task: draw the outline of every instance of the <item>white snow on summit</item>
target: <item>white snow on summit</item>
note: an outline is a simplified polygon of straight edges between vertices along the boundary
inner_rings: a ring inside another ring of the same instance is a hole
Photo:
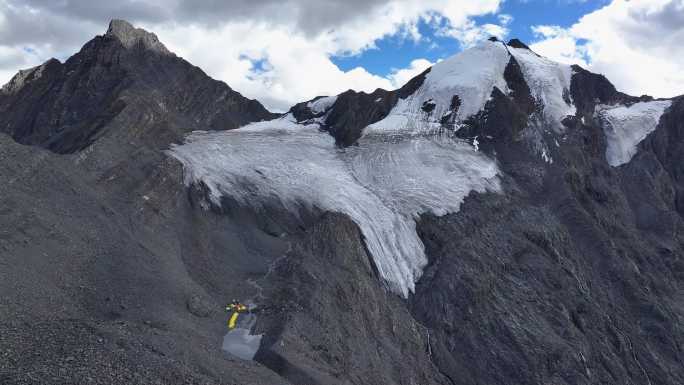
[[[542,107],[542,119],[557,131],[562,130],[561,122],[566,116],[575,114],[576,110],[570,99],[570,87],[572,76],[571,66],[555,62],[540,56],[528,49],[509,47],[501,42],[484,41],[478,45],[434,65],[417,91],[405,99],[401,99],[386,118],[368,127],[365,132],[387,131],[399,128],[403,131],[410,129],[417,132],[438,128],[442,117],[449,114],[452,99],[456,94],[461,102],[455,121],[460,122],[482,110],[495,87],[505,94],[509,93],[504,73],[512,55],[520,65],[524,77],[537,104]],[[420,109],[427,103],[435,105],[433,112],[426,114]]]
[[[416,132],[439,125],[439,121],[450,109],[452,98],[457,94],[461,102],[457,115],[457,120],[462,120],[481,111],[489,98],[494,87],[498,88],[506,94],[508,90],[503,74],[510,57],[505,45],[500,42],[485,41],[476,46],[435,64],[428,73],[423,83],[416,92],[404,99],[401,99],[385,119],[368,127],[366,131],[389,131],[397,129],[403,130],[410,129]],[[434,110],[427,119],[421,118],[425,115],[421,109],[426,102],[435,105]]]
[[[616,167],[629,162],[636,153],[638,144],[650,133],[655,130],[662,114],[672,104],[670,100],[659,101],[641,102],[626,106],[603,106],[597,113],[604,129],[607,141],[606,159],[611,166]]]
[[[186,173],[186,184],[202,181],[209,187],[211,199],[218,205],[222,196],[230,196],[241,204],[258,209],[268,203],[279,203],[296,215],[302,207],[313,207],[347,214],[358,224],[381,276],[395,292],[407,297],[427,262],[423,244],[416,232],[415,219],[419,214],[429,212],[439,215],[457,211],[464,198],[472,191],[499,191],[498,169],[494,161],[473,149],[470,144],[446,137],[403,134],[386,134],[368,135],[355,146],[344,149],[336,148],[333,137],[319,130],[318,124],[299,125],[289,116],[272,121],[255,123],[236,130],[217,132],[194,132],[187,137],[184,145],[171,147],[170,154],[182,162]]]

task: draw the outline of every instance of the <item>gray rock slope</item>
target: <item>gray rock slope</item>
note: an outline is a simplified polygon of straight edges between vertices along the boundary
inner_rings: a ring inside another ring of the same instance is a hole
[[[511,95],[495,89],[483,112],[471,118],[456,135],[481,138],[481,150],[498,158],[505,194],[471,194],[456,215],[422,216],[417,226],[430,261],[412,296],[405,300],[387,291],[379,279],[356,224],[341,214],[305,211],[296,219],[275,205],[253,213],[225,197],[220,206],[207,204],[205,186],[184,187],[181,165],[161,152],[191,129],[225,129],[272,117],[258,102],[248,100],[168,52],[153,35],[116,20],[106,35],[95,38],[64,64],[53,61],[18,74],[0,93],[0,201],[0,381],[9,384],[79,383],[330,384],[683,384],[684,251],[682,247],[684,99],[675,98],[654,132],[639,144],[637,155],[624,166],[612,167],[605,160],[606,141],[601,122],[593,118],[597,105],[644,100],[619,93],[605,78],[575,67],[570,91],[578,113],[564,121],[568,134],[563,146],[548,146],[553,163],[544,162],[529,146],[528,125],[539,112],[518,65],[513,58],[504,73]],[[425,73],[399,90],[341,94],[326,116],[325,127],[341,146],[353,145],[365,126],[385,117],[398,100],[416,91]],[[254,361],[242,361],[220,351],[226,316],[221,306],[233,297],[254,298],[260,308],[254,332],[265,334]],[[317,118],[304,102],[290,111],[301,121]],[[525,48],[521,42],[510,41],[510,47]]]

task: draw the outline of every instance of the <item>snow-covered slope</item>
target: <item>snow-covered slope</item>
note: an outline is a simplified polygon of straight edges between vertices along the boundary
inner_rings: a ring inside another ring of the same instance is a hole
[[[555,62],[540,56],[526,48],[516,48],[508,46],[500,41],[484,41],[476,46],[436,64],[431,69],[422,85],[409,97],[401,99],[386,118],[368,127],[366,131],[386,131],[399,128],[403,130],[409,129],[415,132],[439,128],[445,120],[453,122],[456,128],[468,118],[482,111],[495,88],[506,94],[510,93],[504,74],[507,66],[513,57],[519,63],[525,80],[536,102],[538,116],[542,123],[557,131],[562,131],[561,121],[567,116],[576,113],[570,97],[570,87],[572,75],[571,66]]]
[[[610,165],[616,167],[629,162],[636,153],[638,144],[650,133],[655,130],[661,116],[667,108],[671,106],[672,101],[668,100],[635,103],[629,106],[605,106],[597,113],[604,129],[607,141],[606,158]]]
[[[570,97],[570,88],[572,76],[571,66],[558,63],[538,55],[529,49],[509,47],[509,51],[520,65],[527,84],[541,111],[541,118],[556,130],[562,130],[561,120],[567,116],[575,114],[575,110]]]
[[[269,202],[278,202],[296,215],[302,207],[313,207],[347,214],[359,225],[380,274],[396,292],[408,296],[427,261],[422,243],[416,232],[414,218],[421,213],[430,212],[439,215],[457,211],[465,196],[472,191],[498,190],[497,168],[493,160],[478,152],[469,144],[446,137],[403,134],[366,136],[358,145],[342,150],[335,146],[333,138],[318,129],[318,125],[297,125],[289,115],[274,121],[255,123],[236,130],[221,132],[195,132],[188,137],[185,144],[171,148],[171,154],[185,164],[187,183],[202,181],[209,187],[212,200],[218,205],[222,196],[229,195],[245,206],[258,207]]]
[[[453,115],[454,121],[461,121],[481,110],[489,98],[494,86],[507,93],[507,86],[503,75],[510,58],[507,48],[502,42],[484,41],[478,45],[459,54],[433,65],[420,88],[407,98],[401,99],[385,119],[370,126],[367,130],[376,131],[406,130],[421,131],[430,128],[439,127],[441,119]]]

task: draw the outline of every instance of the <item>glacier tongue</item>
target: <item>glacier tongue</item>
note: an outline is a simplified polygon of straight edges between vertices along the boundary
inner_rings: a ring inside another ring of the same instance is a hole
[[[295,214],[301,205],[345,213],[358,224],[381,276],[395,292],[407,297],[427,262],[423,245],[416,232],[415,219],[419,214],[429,212],[439,215],[457,211],[464,198],[472,191],[500,190],[496,163],[477,151],[469,144],[443,136],[416,135],[408,132],[367,135],[359,141],[359,145],[344,149],[337,148],[332,137],[318,130],[318,125],[297,125],[290,116],[273,121],[255,123],[236,130],[221,132],[195,132],[188,136],[184,145],[171,147],[170,154],[182,162],[186,171],[186,183],[203,182],[208,186],[212,200],[219,205],[221,196],[231,196],[243,205],[258,207],[272,200],[278,201]]]
[[[602,123],[607,140],[606,159],[611,166],[616,167],[629,162],[636,153],[638,144],[650,133],[655,130],[662,114],[672,104],[670,100],[633,103],[631,106],[619,106],[615,107],[605,106],[601,107],[597,113],[599,119]]]

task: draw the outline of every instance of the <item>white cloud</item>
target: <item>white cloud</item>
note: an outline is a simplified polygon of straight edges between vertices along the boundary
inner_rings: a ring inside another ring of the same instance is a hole
[[[500,24],[504,26],[508,26],[514,19],[515,18],[511,15],[507,14],[499,14],[497,17],[499,21]]]
[[[480,14],[494,12],[498,9],[499,0],[482,1],[475,5],[467,1],[441,0],[404,0],[400,1],[389,1],[373,8],[366,14],[358,15],[335,27],[313,35],[307,31],[303,31],[295,24],[284,22],[277,24],[262,22],[227,23],[213,28],[201,26],[184,27],[176,24],[149,25],[172,50],[177,51],[218,79],[224,80],[234,88],[246,95],[258,99],[272,109],[285,110],[294,103],[322,95],[332,95],[351,89],[370,92],[378,88],[390,89],[399,87],[429,66],[429,61],[422,59],[414,60],[408,68],[398,69],[385,76],[375,75],[360,67],[345,71],[338,68],[330,58],[335,55],[358,54],[368,49],[373,49],[377,40],[385,37],[399,35],[414,41],[422,39],[417,27],[420,20],[429,21],[438,16],[452,27],[463,25],[475,26],[468,17]],[[255,73],[251,67],[251,61],[244,58],[268,62],[268,69]]]
[[[271,108],[282,110],[297,102],[325,94],[334,94],[349,89],[371,91],[378,87],[393,88],[425,65],[425,61],[414,61],[408,68],[397,70],[385,76],[374,75],[361,67],[344,72],[334,64],[331,58],[338,55],[353,55],[375,48],[375,41],[390,36],[398,36],[415,41],[422,40],[417,23],[439,20],[445,28],[461,30],[464,34],[453,36],[467,45],[487,34],[504,34],[503,27],[493,25],[477,26],[470,17],[497,12],[501,0],[484,0],[475,2],[466,0],[298,0],[235,0],[224,2],[194,2],[179,0],[124,1],[107,6],[84,0],[63,0],[59,2],[40,0],[0,0],[0,47],[18,52],[26,46],[36,46],[35,54],[12,64],[0,64],[0,83],[8,81],[10,74],[25,66],[36,65],[52,56],[64,59],[95,34],[103,32],[109,17],[123,17],[156,33],[170,49],[247,96],[258,99]],[[268,64],[257,69],[254,65],[255,61]],[[469,29],[481,31],[470,34]]]
[[[389,79],[393,88],[398,88],[405,84],[414,77],[418,75],[434,64],[428,60],[424,59],[415,59],[410,63],[409,67],[401,69],[396,69],[389,75]]]
[[[540,40],[532,44],[531,48],[536,52],[551,59],[562,63],[571,64],[578,64],[584,67],[588,67],[585,56],[585,51],[584,47],[578,44],[576,38],[571,35],[569,31],[557,26],[540,25],[531,27],[534,33]]]
[[[458,40],[463,48],[469,48],[481,41],[493,37],[503,40],[510,32],[507,26],[512,20],[506,17],[500,18],[500,24],[493,24],[489,23],[480,25],[471,20],[467,20],[462,24],[458,26],[451,25],[441,29],[438,33],[439,35],[452,37]]]
[[[638,95],[645,93],[658,97],[667,97],[684,94],[684,47],[681,43],[684,39],[684,0],[614,0],[608,5],[583,17],[575,24],[568,28],[562,28],[555,26],[537,26],[532,29],[541,39],[530,47],[538,53],[563,62],[575,62],[595,72],[603,73],[621,90],[628,93]]]
[[[273,109],[284,111],[296,102],[307,100],[316,96],[337,94],[350,89],[370,92],[377,88],[391,89],[400,86],[414,75],[426,69],[431,63],[423,59],[414,60],[408,68],[396,70],[385,77],[372,74],[360,67],[345,71],[340,70],[331,60],[325,49],[327,42],[308,39],[295,31],[285,28],[276,29],[262,24],[242,23],[228,25],[211,30],[195,27],[180,27],[158,28],[157,33],[162,41],[166,41],[171,50],[201,66],[210,76],[221,79],[246,96],[258,99]],[[265,63],[258,68],[254,67],[255,62]],[[249,39],[236,39],[240,36],[249,36]]]

